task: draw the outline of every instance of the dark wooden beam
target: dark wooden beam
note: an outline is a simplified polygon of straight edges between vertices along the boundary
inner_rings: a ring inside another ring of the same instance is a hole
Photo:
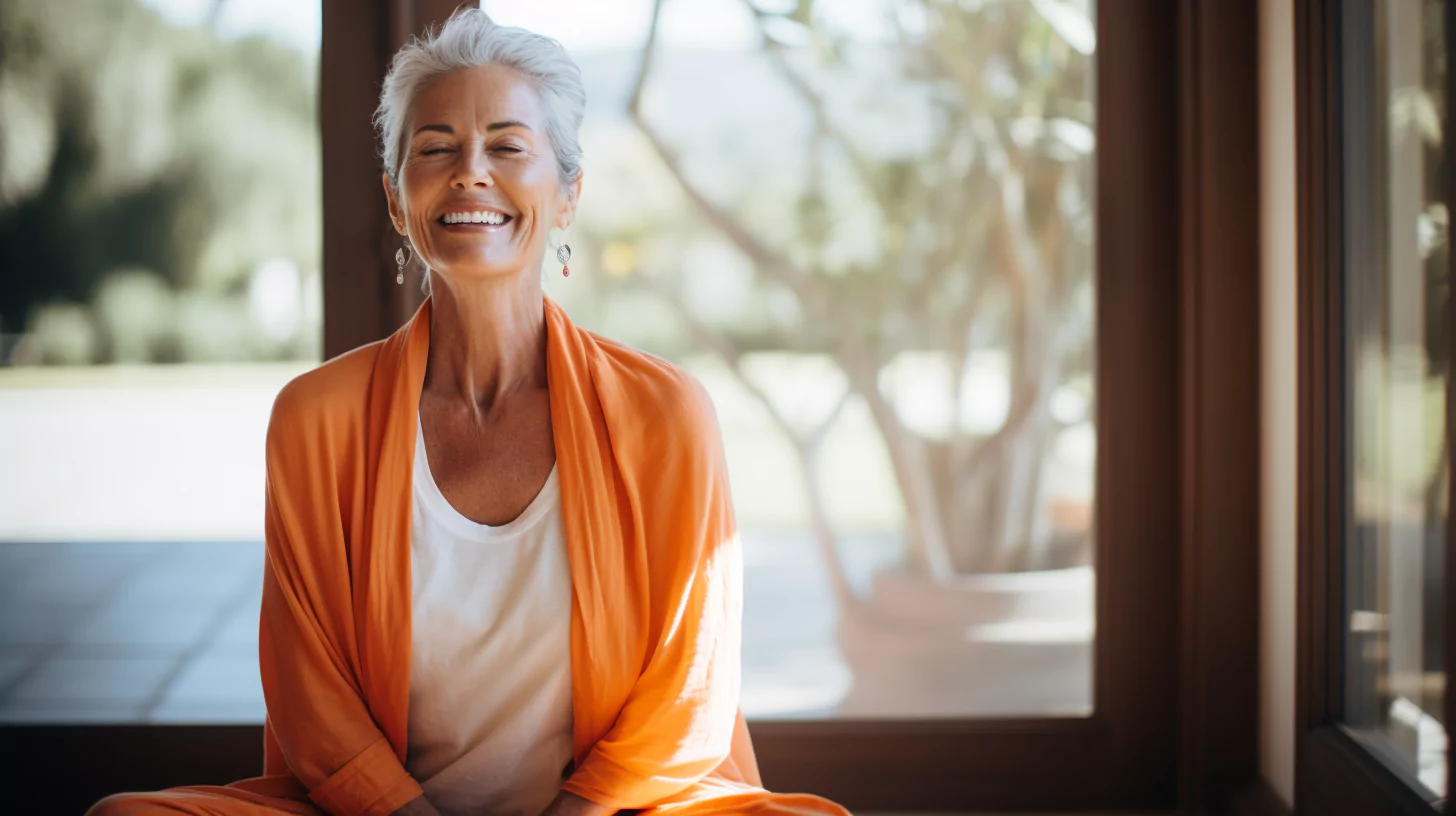
[[[1182,377],[1181,702],[1180,801],[1187,814],[1225,810],[1234,793],[1257,779],[1260,576],[1259,270],[1258,9],[1256,0],[1186,0],[1181,4],[1180,37],[1181,366]]]
[[[389,0],[324,0],[322,4],[322,37],[319,109],[322,144],[324,356],[330,358],[380,337],[386,324],[387,285],[393,285],[386,262],[387,211],[382,200],[375,136],[371,122],[388,56]]]
[[[396,285],[393,255],[402,243],[390,224],[381,183],[377,141],[372,121],[382,82],[394,53],[409,39],[443,23],[459,7],[475,4],[457,0],[322,0],[323,26],[319,109],[323,154],[323,206],[324,354],[326,359],[386,336],[406,320],[421,301],[418,267],[410,272],[404,285]]]

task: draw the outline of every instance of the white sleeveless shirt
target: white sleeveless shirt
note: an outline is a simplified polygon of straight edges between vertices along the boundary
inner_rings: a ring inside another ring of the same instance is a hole
[[[480,525],[457,512],[443,496],[431,475],[422,428],[417,434],[413,473],[412,539],[412,638],[409,701],[407,769],[423,787],[427,799],[443,814],[487,813],[493,816],[538,816],[559,792],[572,756],[570,649],[571,584],[561,515],[560,494],[555,465],[541,491],[519,517],[503,526]]]

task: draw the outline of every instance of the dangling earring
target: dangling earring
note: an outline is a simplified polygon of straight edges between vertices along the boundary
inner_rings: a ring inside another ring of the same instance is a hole
[[[563,263],[563,268],[562,273],[564,277],[569,277],[569,266],[566,265],[571,255],[571,250],[568,244],[562,244],[558,249],[556,253],[559,262]]]
[[[403,247],[397,250],[395,257],[398,267],[398,271],[396,279],[396,283],[400,285],[404,284],[404,278],[403,269],[413,257],[413,250],[407,238],[405,238]]]

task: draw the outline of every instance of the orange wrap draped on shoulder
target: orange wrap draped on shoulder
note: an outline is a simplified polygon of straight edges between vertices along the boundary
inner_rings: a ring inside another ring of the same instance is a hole
[[[718,814],[846,814],[844,809],[819,797],[768,793],[762,789],[747,729],[739,712],[742,561],[718,422],[710,398],[696,379],[668,363],[575,326],[556,302],[544,297],[552,423],[572,584],[571,641],[575,767],[565,789],[616,809],[687,816]],[[411,477],[418,408],[428,358],[431,304],[427,299],[409,323],[388,338],[336,358],[288,384],[276,399],[267,439],[267,554],[260,635],[260,664],[268,712],[264,777],[220,787],[181,788],[150,796],[183,813],[194,796],[200,812],[256,813],[258,804],[298,813],[367,816],[387,815],[422,792],[404,767],[409,690]]]

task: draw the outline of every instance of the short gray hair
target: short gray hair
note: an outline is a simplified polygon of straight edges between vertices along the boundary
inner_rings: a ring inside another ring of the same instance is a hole
[[[382,163],[392,185],[398,192],[407,120],[418,94],[441,76],[455,70],[498,64],[514,69],[532,81],[545,106],[547,135],[556,158],[563,187],[572,183],[581,175],[581,150],[578,137],[587,99],[578,66],[557,40],[520,28],[497,25],[482,8],[465,8],[456,11],[438,32],[428,32],[424,38],[414,38],[395,55],[384,83],[374,122],[380,134]]]

